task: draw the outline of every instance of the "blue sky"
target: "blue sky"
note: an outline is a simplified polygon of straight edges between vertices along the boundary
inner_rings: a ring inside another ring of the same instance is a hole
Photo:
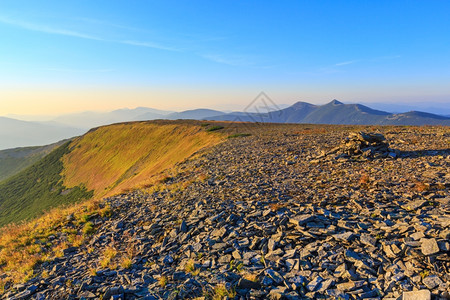
[[[0,114],[49,114],[96,109],[144,106],[166,109],[184,109],[198,107],[225,109],[242,109],[261,91],[265,91],[276,103],[289,104],[299,101],[326,103],[335,98],[345,102],[423,103],[427,101],[449,107],[450,98],[450,1],[187,1],[41,1],[1,0],[0,8]]]

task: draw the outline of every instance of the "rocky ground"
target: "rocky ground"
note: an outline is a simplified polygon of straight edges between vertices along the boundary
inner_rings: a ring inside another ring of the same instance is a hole
[[[377,139],[366,143],[348,133],[361,130],[370,133],[373,128],[357,127],[290,125],[265,125],[246,128],[253,135],[230,139],[197,157],[177,165],[178,171],[164,180],[161,187],[146,192],[138,191],[106,199],[113,209],[113,216],[107,219],[91,216],[96,228],[89,241],[79,247],[65,249],[62,257],[42,264],[37,271],[39,275],[25,284],[17,285],[2,297],[10,299],[91,299],[177,299],[181,298],[292,299],[450,299],[450,129],[446,127],[380,127],[388,145]],[[348,146],[351,141],[358,143],[358,151]],[[63,232],[54,241],[65,239]]]

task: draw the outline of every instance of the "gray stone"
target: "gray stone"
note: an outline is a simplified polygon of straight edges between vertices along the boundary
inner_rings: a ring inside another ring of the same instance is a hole
[[[300,226],[312,221],[315,219],[313,215],[308,214],[306,215],[301,215],[295,216],[289,219],[289,222],[295,225]]]
[[[218,263],[223,265],[226,264],[230,263],[230,262],[232,258],[232,256],[228,254],[226,255],[220,256],[218,260]]]
[[[269,293],[270,300],[271,299],[276,300],[281,299],[283,298],[285,293],[286,293],[287,289],[286,287],[276,287],[278,288],[272,289]]]
[[[259,289],[261,288],[261,284],[258,282],[256,282],[242,278],[238,281],[237,287],[239,288],[250,289]]]
[[[405,300],[431,300],[431,292],[428,290],[418,290],[420,291],[416,291],[404,292],[403,295],[402,299]]]
[[[401,206],[406,210],[413,211],[414,211],[422,207],[426,204],[427,201],[425,200],[414,200],[416,201],[411,201]]]
[[[434,238],[426,239],[425,238],[421,240],[421,250],[424,255],[432,255],[438,253],[440,250],[438,245],[435,239]]]
[[[376,246],[377,239],[372,236],[364,233],[360,235],[360,240],[363,244],[371,246]]]
[[[188,230],[187,224],[185,220],[183,220],[180,225],[180,229],[179,230],[184,233],[186,233]]]
[[[319,285],[323,280],[324,279],[319,276],[317,276],[317,277],[307,284],[307,286],[306,286],[308,290],[312,292],[316,290],[319,286]]]
[[[275,271],[272,269],[267,269],[265,272],[267,276],[268,276],[273,280],[275,284],[280,285],[282,282],[283,284],[284,279],[281,274],[276,271]]]
[[[343,241],[349,242],[350,241],[355,237],[354,233],[350,232],[346,232],[342,233],[333,235],[334,238],[338,240]]]
[[[436,288],[438,286],[443,283],[441,279],[436,275],[431,275],[426,277],[422,280],[425,285],[427,288],[432,289]]]

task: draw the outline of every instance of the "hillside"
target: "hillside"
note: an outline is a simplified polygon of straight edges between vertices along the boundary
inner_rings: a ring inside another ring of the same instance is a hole
[[[182,161],[201,149],[214,145],[223,140],[223,136],[219,133],[207,131],[207,127],[202,127],[199,122],[153,122],[137,122],[117,124],[96,128],[53,151],[43,159],[0,184],[0,227],[10,222],[16,222],[37,216],[49,208],[78,201],[83,198],[101,197],[152,184],[161,178],[154,176]]]
[[[135,299],[196,299],[294,299],[444,299],[450,291],[450,275],[448,261],[450,250],[450,153],[446,127],[394,127],[273,124],[234,124],[237,129],[246,130],[253,135],[228,139],[166,171],[170,176],[148,188],[108,197],[92,208],[60,214],[58,221],[38,220],[21,231],[11,230],[0,238],[0,271],[4,272],[5,298],[13,297],[22,298],[28,297],[62,299],[70,298]],[[358,131],[383,133],[389,144],[369,144],[371,151],[352,152],[347,146],[364,134],[354,134]],[[14,272],[25,272],[13,263],[28,264],[26,284],[13,284]],[[81,138],[75,145],[83,146]]]
[[[28,220],[39,215],[44,211],[63,204],[68,204],[92,197],[93,193],[81,185],[74,186],[68,190],[62,183],[60,174],[64,167],[61,161],[62,157],[69,152],[68,146],[70,142],[67,142],[30,167],[0,183],[0,227],[12,222],[18,222],[24,220]]]
[[[45,146],[28,147],[8,149],[6,150],[0,150],[0,182],[5,179],[18,173],[38,161],[57,147],[62,145],[64,141]]]
[[[64,125],[54,125],[37,122],[32,122],[22,121],[4,117],[0,117],[0,150],[12,148],[33,146],[46,145],[57,142],[61,140],[70,138],[84,133],[85,131],[81,129],[69,127]]]

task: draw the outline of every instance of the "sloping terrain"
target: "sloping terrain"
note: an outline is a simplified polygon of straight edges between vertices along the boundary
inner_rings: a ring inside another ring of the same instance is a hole
[[[214,145],[222,141],[224,137],[219,133],[207,131],[208,127],[202,127],[199,122],[140,122],[117,124],[93,129],[86,134],[71,141],[60,147],[27,169],[0,183],[0,226],[10,223],[29,219],[39,215],[45,210],[64,204],[70,204],[86,198],[105,196],[144,186],[153,183],[161,178],[153,177],[162,171],[187,158],[200,149]]]
[[[44,211],[57,206],[65,204],[70,204],[88,198],[92,197],[92,192],[87,190],[83,185],[77,185],[68,190],[62,183],[60,174],[64,168],[61,159],[68,151],[69,142],[67,142],[33,165],[4,181],[0,182],[0,227],[12,222],[17,222],[30,219],[39,215]]]
[[[57,143],[45,146],[28,147],[8,149],[6,150],[0,150],[0,181],[1,181],[18,173],[38,161],[57,147],[62,145],[64,142]]]
[[[201,155],[179,164],[165,180],[148,188],[104,199],[103,206],[110,207],[111,217],[98,213],[86,215],[90,230],[74,216],[52,228],[51,247],[45,238],[40,239],[38,256],[47,257],[43,263],[35,265],[32,279],[22,286],[4,280],[6,291],[4,297],[135,299],[170,299],[204,297],[208,299],[319,299],[419,299],[444,298],[449,294],[450,214],[450,154],[447,127],[384,127],[253,124],[241,124],[252,136],[241,136],[216,145]],[[352,131],[380,131],[398,155],[394,157],[367,159],[322,154],[339,145]],[[69,232],[81,239],[67,239]],[[55,252],[53,246],[61,251],[57,258]]]
[[[273,123],[296,123],[319,124],[335,124],[358,125],[444,125],[450,125],[450,118],[438,115],[420,112],[413,112],[394,114],[378,110],[375,110],[360,104],[344,104],[336,100],[334,100],[329,103],[324,105],[315,105],[303,102],[298,102],[287,108],[275,111],[272,110],[261,114],[251,113],[233,113],[213,116],[205,118],[211,120],[244,121],[250,122]]]
[[[68,187],[77,186],[82,184],[94,192],[97,197],[120,192],[152,183],[152,176],[168,168],[190,156],[200,149],[214,145],[224,139],[221,135],[208,132],[196,122],[155,122],[135,122],[111,125],[97,128],[92,130],[85,135],[74,140],[69,146],[71,150],[63,159],[64,167],[62,174],[64,178],[64,184]]]

